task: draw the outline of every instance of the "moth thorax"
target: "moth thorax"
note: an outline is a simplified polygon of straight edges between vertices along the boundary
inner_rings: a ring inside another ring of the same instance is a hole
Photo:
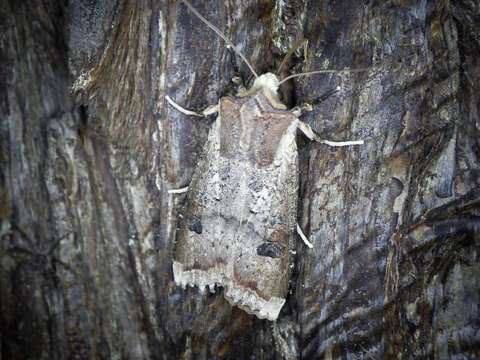
[[[256,78],[253,85],[247,93],[252,94],[260,90],[261,90],[270,101],[273,106],[281,109],[285,109],[285,106],[279,100],[277,92],[279,84],[279,81],[276,75],[272,73],[266,73]]]

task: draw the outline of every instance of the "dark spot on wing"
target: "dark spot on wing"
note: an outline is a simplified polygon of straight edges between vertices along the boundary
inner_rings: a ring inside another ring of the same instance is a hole
[[[263,256],[267,257],[276,258],[283,256],[285,249],[285,247],[276,243],[268,242],[266,242],[257,247],[257,253],[259,256]]]
[[[202,224],[200,220],[197,216],[189,216],[186,221],[188,229],[198,234],[201,234],[202,232]]]

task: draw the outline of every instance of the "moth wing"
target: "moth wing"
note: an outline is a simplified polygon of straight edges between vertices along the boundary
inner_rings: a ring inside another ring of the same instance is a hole
[[[293,240],[297,209],[297,180],[296,119],[290,112],[274,110],[260,93],[254,96],[240,99],[222,98],[218,117],[211,130],[189,188],[187,203],[178,232],[174,266],[175,281],[184,286],[188,284],[201,287],[219,285],[225,288],[224,296],[232,303],[261,318],[276,319],[287,295],[291,261],[290,252]]]

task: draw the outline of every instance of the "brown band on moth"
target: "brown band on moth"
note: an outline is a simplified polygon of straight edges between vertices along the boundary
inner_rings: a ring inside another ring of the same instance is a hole
[[[210,269],[214,269],[220,265],[224,267],[225,263],[223,259],[218,257],[219,258],[213,259],[208,263],[202,263],[196,260],[190,267],[185,267],[184,269],[185,271],[198,270],[208,271]]]
[[[285,132],[294,119],[293,115],[287,112],[279,114],[277,110],[277,113],[265,113],[261,122],[258,122],[252,135],[252,143],[257,144],[257,146],[251,148],[251,159],[255,161],[259,166],[263,167],[271,164],[275,157],[278,146],[278,139],[282,137]]]
[[[234,278],[238,284],[242,286],[247,289],[249,289],[255,292],[258,296],[267,301],[268,301],[272,298],[272,294],[268,292],[264,292],[259,286],[258,282],[254,279],[246,279],[245,277],[242,273],[238,272],[238,267],[234,267]]]
[[[247,157],[251,161],[262,167],[270,165],[274,159],[278,148],[278,141],[294,120],[295,116],[291,112],[276,109],[272,107],[263,93],[259,92],[253,97],[239,98],[237,102],[227,97],[220,100],[221,125],[220,138],[221,144],[220,151],[223,156],[230,158],[234,158]]]

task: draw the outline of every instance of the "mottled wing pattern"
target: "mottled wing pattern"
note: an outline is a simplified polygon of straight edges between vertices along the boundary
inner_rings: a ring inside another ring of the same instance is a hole
[[[297,211],[297,166],[296,129],[298,120],[290,112],[274,109],[261,92],[245,98],[221,98],[218,118],[211,130],[187,194],[187,203],[178,231],[174,268],[175,281],[183,286],[187,284],[213,288],[215,284],[223,286],[225,297],[233,304],[261,318],[276,319],[287,294],[290,274],[291,250]]]

